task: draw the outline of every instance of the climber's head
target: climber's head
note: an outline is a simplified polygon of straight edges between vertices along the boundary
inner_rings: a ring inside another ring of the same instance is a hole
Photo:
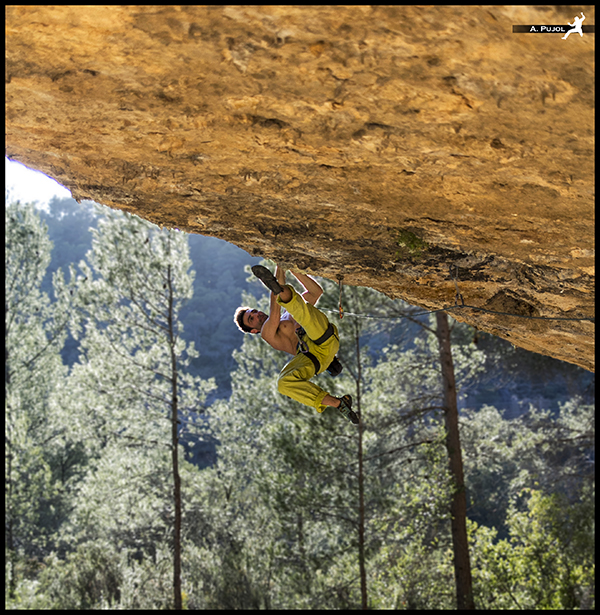
[[[269,317],[264,312],[253,309],[247,306],[242,306],[237,309],[234,316],[234,321],[238,327],[242,332],[256,334],[260,332],[264,323]]]

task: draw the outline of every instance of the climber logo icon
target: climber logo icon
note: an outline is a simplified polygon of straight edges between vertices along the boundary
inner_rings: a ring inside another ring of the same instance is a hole
[[[582,24],[586,16],[581,11],[581,17],[575,16],[573,24],[569,23],[569,24],[573,28],[567,32],[561,39],[566,40],[570,34],[576,32],[580,34],[580,37],[583,37]]]
[[[580,16],[575,16],[572,23],[568,22],[568,26],[564,25],[512,25],[513,33],[548,34],[554,33],[557,34],[565,34],[560,39],[565,40],[573,33],[578,33],[582,38],[585,33],[595,33],[595,25],[588,25],[584,26],[585,15],[581,11]]]

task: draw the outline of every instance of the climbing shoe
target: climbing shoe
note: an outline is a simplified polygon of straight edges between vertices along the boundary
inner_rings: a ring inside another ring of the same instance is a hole
[[[261,280],[261,281],[269,290],[275,294],[281,293],[284,289],[279,283],[276,278],[266,267],[260,265],[256,265],[250,268],[254,275]]]
[[[352,410],[352,397],[347,394],[340,398],[340,402],[339,410],[343,416],[349,420],[354,424],[359,424],[359,418],[357,414]]]

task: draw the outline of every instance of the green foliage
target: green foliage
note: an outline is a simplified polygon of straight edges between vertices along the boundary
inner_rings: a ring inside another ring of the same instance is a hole
[[[397,235],[396,242],[399,248],[396,252],[394,261],[407,260],[412,260],[410,261],[420,260],[429,248],[428,244],[414,233],[405,229],[401,229]]]
[[[375,570],[372,580],[373,608],[390,610],[441,609],[454,609],[454,573],[452,567],[452,552],[450,547],[441,548],[436,542],[428,543],[415,535],[407,536],[402,546],[396,544],[386,545],[382,547],[373,566]]]
[[[190,426],[189,412],[199,412],[204,397],[213,385],[190,377],[187,371],[197,353],[193,344],[186,344],[182,337],[182,324],[179,316],[183,303],[192,296],[193,272],[187,272],[190,267],[186,237],[176,231],[162,231],[135,217],[111,212],[105,214],[93,235],[93,246],[87,261],[80,264],[77,298],[84,318],[74,330],[76,336],[82,335],[80,363],[74,366],[71,376],[77,381],[72,390],[87,390],[94,399],[86,400],[87,411],[82,407],[82,430],[101,429],[103,437],[114,436],[134,442],[147,441],[165,444],[166,410],[172,402],[173,369],[177,368],[178,394],[178,407]]]
[[[508,503],[524,489],[541,488],[547,493],[560,493],[576,501],[583,486],[593,483],[593,466],[591,459],[593,448],[595,409],[593,405],[583,404],[577,398],[561,406],[559,415],[553,418],[549,412],[530,408],[529,413],[511,421],[505,420],[500,412],[492,407],[484,407],[476,412],[472,410],[465,411],[462,424],[462,442],[464,450],[467,491],[467,496],[472,510],[470,518],[480,524],[496,528],[502,538],[507,536]]]
[[[15,590],[15,572],[29,566],[23,563],[41,555],[52,544],[53,536],[65,513],[65,497],[71,475],[70,445],[64,440],[64,416],[52,400],[57,384],[67,374],[59,357],[72,311],[69,303],[70,289],[59,271],[54,277],[54,288],[57,299],[53,303],[40,288],[50,257],[51,246],[45,228],[32,206],[9,202],[5,209],[5,508],[5,543],[7,551],[6,563],[10,580],[7,590],[13,595]]]
[[[342,337],[340,352],[345,369],[338,378],[320,375],[316,380],[333,395],[352,394],[362,417],[362,458],[359,454],[357,429],[329,408],[322,415],[277,393],[276,377],[289,357],[274,351],[257,336],[241,336],[231,321],[233,309],[216,312],[214,300],[226,307],[232,288],[240,288],[248,271],[221,275],[209,257],[218,259],[219,243],[201,258],[211,266],[200,267],[206,292],[195,304],[188,239],[176,231],[162,231],[133,217],[98,209],[91,252],[67,282],[57,273],[53,299],[40,290],[51,247],[44,228],[32,209],[11,205],[7,225],[6,512],[6,609],[172,609],[174,521],[170,419],[173,413],[173,380],[176,373],[180,436],[187,445],[213,438],[217,443],[217,462],[203,469],[182,461],[182,593],[185,609],[357,608],[361,603],[359,531],[364,520],[364,560],[369,608],[450,609],[455,607],[449,508],[451,490],[442,425],[440,372],[433,319],[413,318],[414,309],[367,289],[344,287],[344,320],[337,319],[338,285],[325,280],[321,308],[331,310]],[[574,396],[554,413],[533,407],[519,419],[491,406],[461,411],[461,433],[469,509],[471,554],[477,608],[594,608],[594,406]],[[210,385],[193,374],[199,358],[181,325],[185,312],[210,328],[213,338],[201,344],[214,358],[232,330],[242,345],[230,358],[232,394],[203,408]],[[452,335],[457,387],[468,395],[501,363],[513,361],[513,354],[495,353],[488,339],[476,345],[471,328],[455,322]],[[80,341],[77,359],[68,371],[59,358],[68,325]],[[267,310],[267,300],[259,283],[251,284],[262,298],[246,293],[240,301]],[[364,519],[359,511],[359,483],[364,492]],[[379,315],[377,320],[353,318],[350,313]],[[400,324],[387,317],[405,315]]]
[[[510,535],[508,539],[496,540],[496,530],[472,525],[473,549],[475,566],[474,585],[479,604],[486,609],[555,609],[594,608],[595,580],[594,545],[594,516],[593,493],[584,490],[581,502],[574,504],[559,494],[545,495],[540,491],[527,489],[520,494],[526,501],[526,510],[521,510],[522,505],[513,499],[507,517]]]

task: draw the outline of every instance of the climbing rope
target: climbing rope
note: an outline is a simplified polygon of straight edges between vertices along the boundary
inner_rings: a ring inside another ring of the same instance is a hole
[[[377,319],[400,320],[406,318],[412,318],[445,311],[450,311],[458,309],[470,309],[491,314],[509,316],[528,319],[545,320],[583,321],[589,321],[595,324],[595,317],[556,317],[530,316],[491,310],[465,304],[461,305],[448,306],[435,310],[430,310],[417,313],[410,313],[405,315],[397,316],[366,314],[359,314],[348,312],[344,312],[348,316],[370,319]],[[322,310],[332,313],[336,313],[336,310]]]
[[[400,320],[404,318],[409,318],[458,309],[470,309],[489,314],[500,315],[528,319],[541,320],[580,321],[589,321],[595,324],[595,317],[559,317],[531,316],[491,310],[465,304],[463,296],[460,292],[458,285],[458,267],[456,264],[453,279],[456,292],[454,306],[448,306],[435,310],[429,310],[418,313],[412,313],[400,316],[374,315],[357,314],[347,312],[348,316],[370,319],[379,319]],[[339,277],[339,311],[340,319],[343,319],[342,294],[342,277]],[[452,265],[450,265],[450,272],[452,276]],[[332,310],[324,310],[330,312],[335,312]]]

